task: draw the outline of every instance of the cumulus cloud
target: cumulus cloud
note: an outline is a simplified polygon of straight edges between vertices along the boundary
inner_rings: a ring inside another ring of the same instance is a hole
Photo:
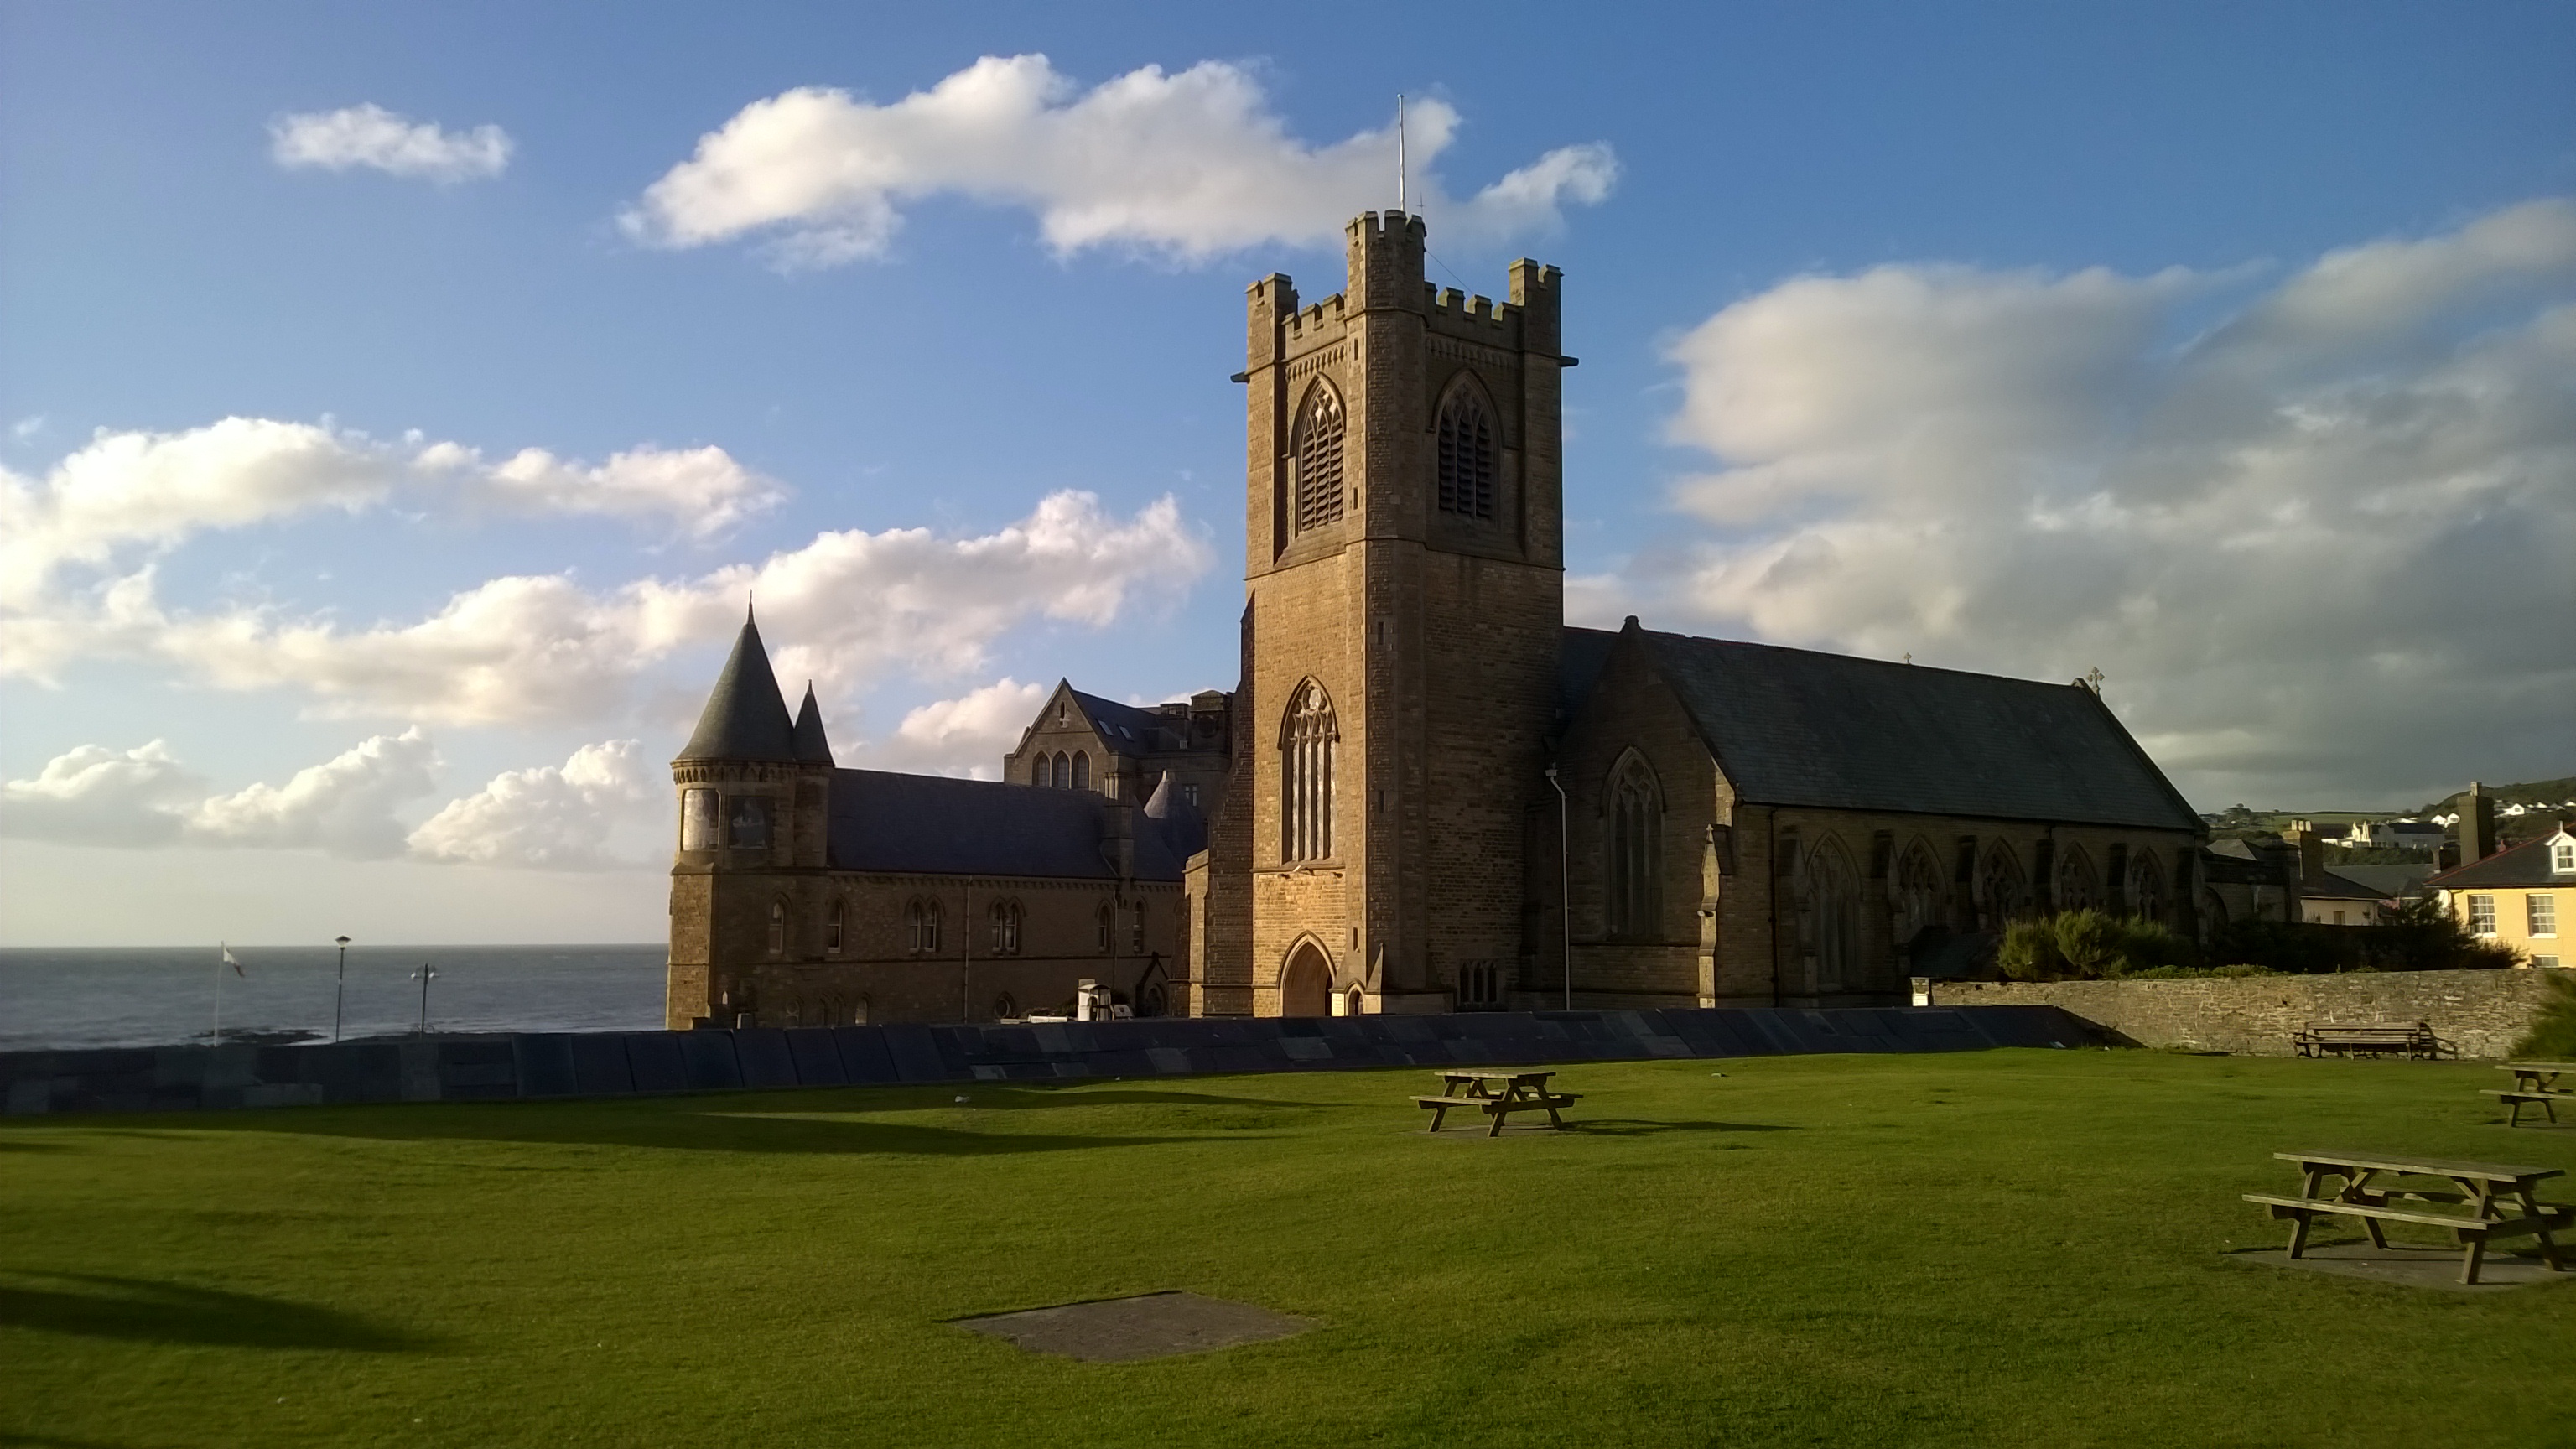
[[[567,575],[507,576],[460,593],[428,619],[353,627],[257,605],[193,612],[164,606],[148,567],[80,595],[50,594],[42,610],[0,611],[0,672],[44,679],[74,659],[127,658],[149,660],[223,689],[294,689],[316,696],[327,712],[477,724],[597,718],[617,708],[641,674],[679,649],[731,637],[747,597],[756,597],[782,676],[812,678],[843,695],[892,666],[940,676],[982,668],[993,642],[1034,617],[1105,626],[1138,599],[1173,599],[1212,564],[1212,549],[1167,496],[1123,520],[1105,513],[1094,494],[1066,491],[1045,497],[1027,517],[988,534],[945,538],[926,529],[826,532],[802,547],[683,580],[646,579],[606,592],[587,591]]]
[[[408,836],[409,851],[418,858],[443,862],[546,869],[603,869],[633,864],[612,845],[619,827],[669,812],[666,777],[643,758],[638,740],[626,739],[581,746],[564,764],[502,773],[475,794],[449,802]]]
[[[317,168],[336,172],[364,166],[398,176],[422,178],[445,184],[500,176],[514,150],[511,138],[497,125],[485,124],[468,131],[448,131],[431,122],[418,122],[370,103],[332,111],[283,115],[270,123],[271,155],[278,165],[291,169]]]
[[[361,512],[403,494],[456,507],[662,520],[704,539],[782,500],[784,491],[712,446],[671,452],[647,447],[619,453],[596,467],[531,448],[491,464],[476,449],[410,434],[394,444],[324,425],[235,417],[179,432],[102,431],[37,480],[0,467],[0,608],[28,609],[52,592],[55,574],[66,565],[110,566],[126,549],[165,550],[200,532],[234,528],[326,510]]]
[[[416,727],[400,735],[376,735],[324,764],[301,770],[283,786],[255,784],[232,794],[210,794],[205,779],[183,766],[160,739],[124,753],[83,745],[48,762],[34,779],[0,782],[0,835],[70,844],[140,847],[180,844],[279,849],[315,849],[350,858],[382,858],[402,853],[406,832],[396,819],[396,810],[434,790],[435,750]]]
[[[631,236],[652,244],[685,248],[760,234],[770,239],[784,266],[827,266],[884,254],[909,202],[946,193],[1033,211],[1049,244],[1062,254],[1120,242],[1195,260],[1260,242],[1329,242],[1353,213],[1388,204],[1397,155],[1393,126],[1319,146],[1291,136],[1251,72],[1212,60],[1173,74],[1149,65],[1083,91],[1042,56],[988,57],[892,104],[876,104],[834,89],[798,88],[746,106],[642,194],[621,220]],[[1463,200],[1448,195],[1435,168],[1461,123],[1453,106],[1424,100],[1406,118],[1416,206],[1443,235],[1488,241],[1558,226],[1564,206],[1598,204],[1614,185],[1619,167],[1608,145],[1593,143],[1556,148]]]
[[[1019,745],[1021,735],[1050,691],[1050,686],[1006,677],[955,698],[935,701],[909,710],[890,737],[862,746],[860,762],[869,768],[904,770],[988,779],[997,777],[1002,756]]]
[[[1721,467],[1679,485],[1675,502],[1710,528],[1693,548],[1636,562],[1622,588],[1592,587],[1596,607],[1641,595],[1699,625],[1756,637],[2059,679],[2098,665],[2140,739],[2198,799],[2392,798],[2471,774],[2563,773],[2565,721],[2576,704],[2576,480],[2576,205],[2546,200],[2503,210],[2441,237],[2371,243],[2332,254],[2236,302],[2219,324],[2185,337],[2188,319],[2228,299],[2229,278],[1891,265],[1853,276],[1797,278],[1723,309],[1674,344],[1685,387],[1672,435],[1719,457]]]

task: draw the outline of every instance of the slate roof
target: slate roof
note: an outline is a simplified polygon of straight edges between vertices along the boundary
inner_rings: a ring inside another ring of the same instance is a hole
[[[1013,784],[869,770],[839,769],[833,773],[829,801],[829,866],[838,870],[1114,880],[1116,868],[1102,850],[1109,799],[1088,791],[1037,789]],[[1137,879],[1179,882],[1183,865],[1159,821],[1135,815],[1134,875]]]
[[[2303,877],[2300,884],[2300,896],[2326,899],[2362,899],[2377,900],[2388,894],[2337,872],[2325,871]]]
[[[833,764],[834,760],[810,680],[807,689],[792,726],[791,741],[795,757],[801,763]]]
[[[1657,672],[1675,691],[1741,799],[1766,804],[2199,831],[2203,823],[2090,689],[1790,648],[1636,630]],[[1561,665],[1569,698],[1588,694],[1617,635],[1569,628]]]
[[[1172,730],[1169,724],[1149,711],[1072,689],[1072,697],[1095,727],[1106,747],[1114,753],[1130,755],[1154,751],[1170,751],[1188,748],[1186,738]]]
[[[2432,865],[2423,863],[2391,863],[2387,864],[2348,864],[2338,867],[2335,874],[2374,891],[2382,898],[2403,898],[2417,893],[2434,870]]]
[[[748,616],[690,740],[673,762],[712,760],[793,762],[796,758],[793,727],[755,623]]]
[[[2553,831],[2551,835],[2512,846],[2485,858],[2430,877],[2425,883],[2427,889],[2473,889],[2490,887],[2553,886],[2576,888],[2576,874],[2553,873],[2550,868],[2550,846],[2560,832]]]

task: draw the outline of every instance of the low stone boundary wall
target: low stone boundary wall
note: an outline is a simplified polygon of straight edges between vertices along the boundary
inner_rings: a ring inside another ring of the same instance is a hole
[[[1930,1052],[2090,1044],[2091,1034],[2053,1005],[2013,1005],[1975,1008],[1653,1010],[1275,1019],[1188,1019],[994,1026],[887,1026],[460,1037],[312,1046],[169,1047],[0,1054],[0,1077],[10,1115],[364,1103],[601,1097],[737,1089],[1298,1071],[1391,1066],[1516,1065],[1583,1061],[1858,1052]]]
[[[2467,1058],[2504,1058],[2546,1000],[2549,971],[2500,969],[2160,980],[1934,983],[1930,993],[1933,1004],[1983,1008],[2006,1004],[2056,1006],[2120,1039],[2144,1046],[2276,1056],[2294,1055],[2293,1035],[2311,1021],[2350,1023],[2427,1021],[2447,1048]]]

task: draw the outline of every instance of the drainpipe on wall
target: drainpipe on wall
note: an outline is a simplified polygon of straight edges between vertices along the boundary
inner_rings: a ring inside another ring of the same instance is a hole
[[[1560,916],[1565,1010],[1571,1011],[1571,918],[1570,895],[1570,852],[1568,842],[1568,811],[1567,798],[1560,781],[1557,767],[1552,762],[1543,772],[1560,800]]]

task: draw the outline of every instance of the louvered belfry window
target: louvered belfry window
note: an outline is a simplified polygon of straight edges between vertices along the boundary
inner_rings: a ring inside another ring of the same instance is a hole
[[[1282,859],[1290,863],[1328,859],[1332,854],[1333,755],[1337,733],[1333,708],[1320,685],[1308,680],[1291,703],[1283,728]]]
[[[1341,399],[1329,385],[1319,380],[1310,390],[1295,427],[1296,481],[1296,526],[1300,533],[1338,521],[1343,515],[1343,452],[1346,420]]]
[[[1438,422],[1438,508],[1443,512],[1487,521],[1494,517],[1498,470],[1498,447],[1495,428],[1488,411],[1472,386],[1455,388],[1442,406]]]

